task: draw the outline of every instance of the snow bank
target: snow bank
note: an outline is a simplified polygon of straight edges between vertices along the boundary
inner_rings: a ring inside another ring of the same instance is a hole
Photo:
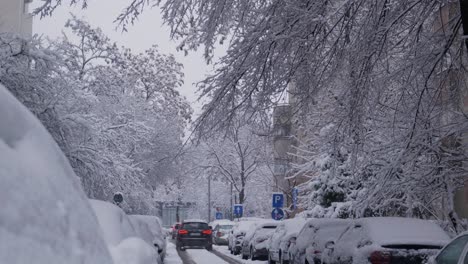
[[[38,120],[7,91],[4,87],[0,84],[0,198],[2,205],[0,212],[0,263],[34,263],[55,264],[92,263],[101,264],[112,263],[110,256],[101,234],[96,218],[93,213],[77,178],[63,154],[52,138]]]

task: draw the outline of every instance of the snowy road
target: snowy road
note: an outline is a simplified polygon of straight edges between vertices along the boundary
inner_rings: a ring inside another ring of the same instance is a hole
[[[268,261],[260,261],[242,260],[240,256],[234,256],[230,254],[226,246],[214,246],[214,250],[212,252],[202,249],[188,249],[185,251],[177,251],[175,246],[172,241],[167,244],[167,255],[164,264],[266,264]]]

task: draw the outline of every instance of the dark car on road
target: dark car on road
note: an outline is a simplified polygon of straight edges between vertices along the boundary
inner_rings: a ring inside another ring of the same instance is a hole
[[[212,250],[212,230],[209,226],[207,222],[200,220],[185,220],[180,226],[178,230],[177,239],[176,244],[178,249],[183,250],[188,247],[205,248],[208,250]]]

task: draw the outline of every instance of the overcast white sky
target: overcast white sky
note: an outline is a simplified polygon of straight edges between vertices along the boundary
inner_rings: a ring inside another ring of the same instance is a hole
[[[197,97],[195,83],[200,81],[212,70],[212,66],[206,65],[201,51],[193,52],[186,57],[182,52],[176,52],[177,43],[170,40],[169,31],[168,27],[162,25],[160,10],[156,8],[146,10],[140,17],[134,26],[130,26],[127,32],[121,33],[113,22],[119,13],[130,1],[128,0],[90,0],[88,8],[83,10],[77,7],[72,7],[65,5],[58,8],[52,17],[43,18],[35,17],[33,27],[34,33],[47,36],[54,38],[60,37],[66,21],[72,13],[86,20],[92,25],[96,27],[100,27],[111,39],[137,52],[141,52],[155,44],[159,46],[161,52],[174,54],[178,61],[184,65],[184,73],[185,75],[184,84],[180,91],[190,102],[195,111],[196,116],[200,113],[201,103],[196,102]],[[222,47],[216,55],[220,55],[226,50]]]

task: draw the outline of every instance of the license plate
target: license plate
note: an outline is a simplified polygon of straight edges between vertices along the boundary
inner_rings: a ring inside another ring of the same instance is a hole
[[[190,233],[190,236],[199,236],[202,234],[198,233]]]

